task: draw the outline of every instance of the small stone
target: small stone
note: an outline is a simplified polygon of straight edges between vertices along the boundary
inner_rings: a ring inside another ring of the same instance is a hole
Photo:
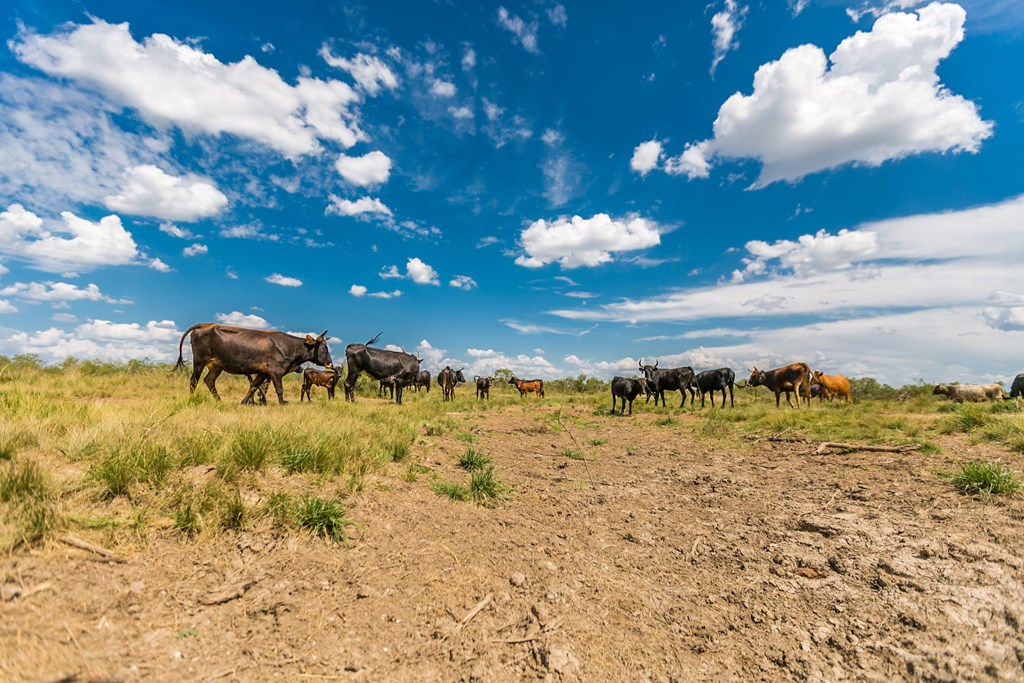
[[[509,577],[509,581],[512,586],[520,588],[526,585],[527,579],[526,575],[520,572],[515,572]]]

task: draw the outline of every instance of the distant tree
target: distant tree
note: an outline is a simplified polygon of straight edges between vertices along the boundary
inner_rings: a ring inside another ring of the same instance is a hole
[[[514,374],[510,369],[504,368],[498,368],[493,372],[493,376],[498,382],[502,382],[507,383],[512,378]]]

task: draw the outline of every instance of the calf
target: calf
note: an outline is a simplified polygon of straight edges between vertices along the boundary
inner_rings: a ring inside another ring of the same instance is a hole
[[[418,391],[420,387],[424,387],[428,393],[430,392],[431,372],[422,369],[418,374],[413,383],[414,390]]]
[[[650,392],[654,397],[656,407],[660,398],[662,405],[665,406],[665,391],[672,391],[679,390],[682,398],[680,408],[685,407],[686,393],[689,390],[692,406],[695,401],[695,394],[694,383],[695,377],[692,367],[688,366],[666,369],[659,369],[657,360],[654,365],[644,365],[641,358],[639,365],[639,371],[643,373]]]
[[[476,395],[478,399],[489,398],[489,390],[494,378],[490,377],[473,376],[476,384]]]
[[[454,400],[454,390],[458,383],[465,383],[465,379],[461,369],[455,370],[447,366],[437,375],[437,380],[439,385],[442,389],[444,401]]]
[[[719,369],[703,371],[695,376],[695,384],[702,400],[702,409],[705,404],[704,398],[706,393],[710,393],[711,404],[714,408],[715,391],[721,390],[723,395],[721,404],[724,408],[726,392],[728,388],[730,403],[734,408],[734,396],[735,372],[729,368],[719,368]]]
[[[790,407],[799,407],[802,392],[809,405],[810,399],[810,367],[805,363],[800,362],[783,367],[764,371],[753,368],[750,377],[747,381],[747,386],[765,386],[775,394],[777,407],[779,407],[781,393],[785,392]],[[790,396],[790,392],[795,392],[797,397],[797,406],[793,406]]]
[[[335,387],[340,378],[340,367],[334,367],[333,369],[321,371],[310,368],[306,368],[303,373],[303,382],[300,394],[300,403],[304,397],[311,402],[311,396],[310,391],[313,386],[324,386],[327,390],[329,400],[334,398]]]
[[[536,379],[532,380],[520,380],[513,376],[509,379],[509,383],[515,385],[521,395],[521,399],[529,393],[536,393],[539,398],[544,397],[543,380]]]
[[[381,397],[394,399],[394,385],[391,381],[387,380],[380,380],[379,385],[379,389],[378,396]],[[387,395],[390,391],[390,397]]]
[[[629,414],[632,415],[632,404],[635,398],[640,394],[646,392],[646,381],[641,379],[631,378],[624,378],[620,376],[616,376],[611,381],[612,404],[611,413],[614,414],[616,403],[616,399],[621,399],[622,403],[620,414],[624,413],[626,409],[626,403],[629,402]]]
[[[821,396],[830,400],[837,397],[842,399],[847,403],[851,403],[851,393],[849,381],[845,376],[841,375],[832,376],[823,374],[821,371],[815,370],[812,374],[812,380],[821,387]]]
[[[933,391],[934,395],[945,395],[951,400],[957,402],[982,402],[988,400],[998,400],[1003,398],[1003,388],[999,383],[983,384],[936,385]]]

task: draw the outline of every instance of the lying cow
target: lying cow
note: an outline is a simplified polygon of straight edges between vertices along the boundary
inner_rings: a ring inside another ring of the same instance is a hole
[[[632,415],[632,404],[635,398],[642,393],[647,393],[646,379],[626,378],[617,375],[611,381],[612,406],[611,413],[614,414],[617,399],[621,399],[622,403],[620,414],[624,413],[626,409],[626,403],[629,402],[629,414]]]
[[[997,383],[992,384],[978,384],[936,385],[933,391],[933,395],[945,395],[951,400],[957,402],[981,402],[989,400],[998,400],[1003,398],[1003,387]]]
[[[810,368],[806,363],[801,362],[782,367],[765,371],[752,368],[750,377],[747,381],[747,386],[765,386],[775,394],[777,407],[780,407],[780,395],[785,392],[788,404],[792,407],[799,407],[802,393],[807,402],[810,403]],[[792,392],[796,392],[797,406],[793,405],[790,396]]]
[[[695,384],[702,400],[702,409],[705,404],[705,394],[710,392],[711,406],[715,406],[715,391],[722,390],[722,405],[724,409],[726,392],[728,388],[730,403],[734,408],[734,396],[735,372],[729,368],[721,368],[713,370],[709,370],[698,373],[695,377]]]
[[[842,375],[826,375],[816,369],[812,374],[812,381],[820,386],[821,397],[826,398],[830,401],[834,398],[841,398],[847,403],[851,403],[851,391],[848,378]]]
[[[536,379],[530,380],[520,380],[513,376],[509,379],[509,383],[515,385],[521,395],[521,399],[529,393],[536,393],[538,397],[544,397],[543,380]]]
[[[331,370],[316,370],[312,368],[306,368],[303,373],[303,382],[300,395],[300,403],[303,398],[311,402],[311,396],[310,391],[313,386],[322,386],[326,388],[329,400],[334,398],[335,388],[340,378],[340,368],[336,366]]]
[[[479,399],[489,398],[489,390],[492,382],[494,381],[492,377],[486,377],[474,376],[476,387],[476,397]]]

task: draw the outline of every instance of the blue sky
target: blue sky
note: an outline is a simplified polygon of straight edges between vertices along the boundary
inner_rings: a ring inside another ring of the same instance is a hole
[[[510,2],[479,4],[442,2],[258,3],[15,2],[0,19],[0,354],[35,353],[52,362],[66,357],[173,360],[180,332],[196,322],[217,321],[298,332],[331,331],[334,353],[383,331],[381,342],[418,353],[432,372],[449,363],[481,376],[503,366],[530,377],[631,374],[640,358],[702,369],[767,367],[804,359],[817,369],[887,381],[1006,380],[1024,369],[1024,289],[1015,277],[1024,247],[1024,177],[1017,170],[1024,143],[1024,80],[1012,66],[1024,63],[1024,4],[1008,0],[951,3],[815,1],[678,3]]]

